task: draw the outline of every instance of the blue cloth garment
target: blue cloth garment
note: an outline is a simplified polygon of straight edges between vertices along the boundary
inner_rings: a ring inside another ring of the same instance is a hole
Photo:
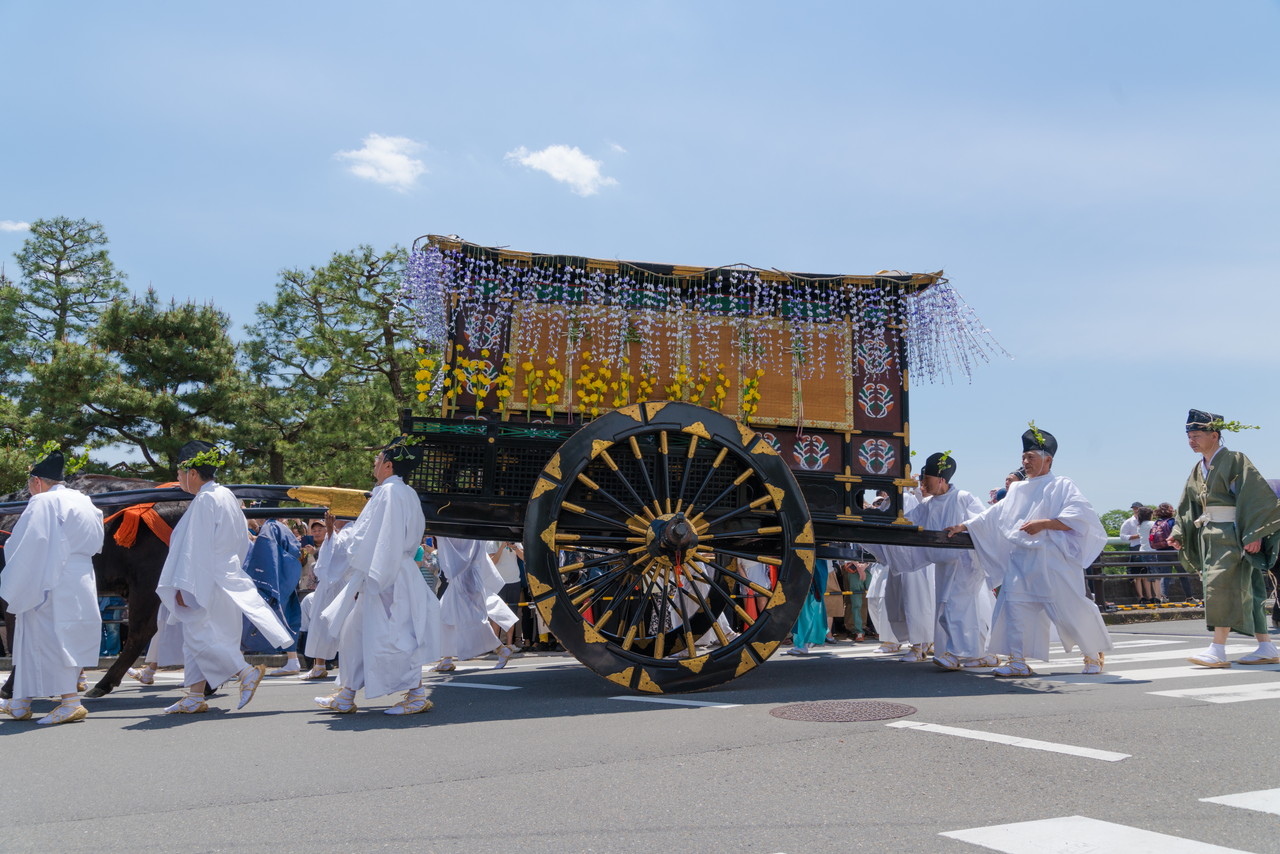
[[[793,645],[797,647],[808,645],[820,645],[824,643],[827,633],[827,616],[821,593],[815,595],[815,591],[825,591],[827,581],[828,563],[825,559],[815,561],[813,581],[809,595],[805,596],[805,601],[793,631]]]
[[[274,647],[259,633],[255,626],[246,619],[242,636],[242,648],[247,653],[291,652],[297,650],[297,638],[301,628],[301,605],[296,592],[301,576],[300,544],[294,534],[279,520],[270,519],[265,521],[251,547],[244,568],[246,573],[254,582],[263,598],[292,634],[295,641],[286,648]]]

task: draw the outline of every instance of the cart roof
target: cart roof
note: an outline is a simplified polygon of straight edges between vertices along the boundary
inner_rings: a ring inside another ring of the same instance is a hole
[[[710,267],[599,259],[578,256],[520,251],[502,247],[484,247],[464,240],[455,235],[445,236],[433,234],[418,238],[413,245],[416,250],[425,242],[443,251],[462,251],[472,255],[482,255],[502,264],[525,264],[531,266],[567,266],[585,270],[612,273],[628,270],[679,280],[704,280],[727,271],[751,271],[767,282],[805,281],[811,286],[828,287],[881,287],[891,284],[909,292],[921,291],[946,279],[942,270],[930,273],[910,273],[898,270],[882,270],[872,274],[827,274],[792,272],[756,267],[743,263]]]

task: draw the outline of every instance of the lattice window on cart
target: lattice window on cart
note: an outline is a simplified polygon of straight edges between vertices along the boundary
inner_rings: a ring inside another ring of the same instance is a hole
[[[411,484],[416,489],[429,493],[482,494],[485,457],[485,448],[478,446],[474,447],[463,445],[437,446],[425,445],[423,461],[411,478]]]
[[[494,494],[498,496],[527,499],[531,493],[539,475],[550,456],[545,450],[532,448],[513,448],[497,455],[496,459],[494,485]]]

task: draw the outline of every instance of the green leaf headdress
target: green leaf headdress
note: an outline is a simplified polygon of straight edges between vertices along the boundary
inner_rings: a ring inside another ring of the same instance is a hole
[[[219,468],[226,465],[230,449],[196,439],[185,444],[179,452],[179,460],[177,467],[183,469],[197,469],[201,467]]]
[[[28,472],[33,476],[60,481],[82,469],[88,463],[88,454],[87,450],[79,456],[66,457],[59,443],[55,440],[48,440],[37,448],[33,439],[23,443],[29,458]]]

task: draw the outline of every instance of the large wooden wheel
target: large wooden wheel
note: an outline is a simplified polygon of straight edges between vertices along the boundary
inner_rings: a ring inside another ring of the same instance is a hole
[[[810,515],[789,468],[770,445],[749,428],[719,413],[692,404],[655,402],[635,405],[605,415],[573,435],[545,466],[532,493],[525,524],[525,556],[529,585],[537,609],[561,643],[585,665],[619,686],[650,693],[693,691],[720,684],[754,668],[774,652],[791,628],[811,587],[815,547]],[[745,626],[740,636],[727,635],[716,618],[725,611],[733,611]],[[751,581],[742,561],[757,561],[771,570]],[[710,630],[717,643],[710,649],[696,647],[696,640]]]

